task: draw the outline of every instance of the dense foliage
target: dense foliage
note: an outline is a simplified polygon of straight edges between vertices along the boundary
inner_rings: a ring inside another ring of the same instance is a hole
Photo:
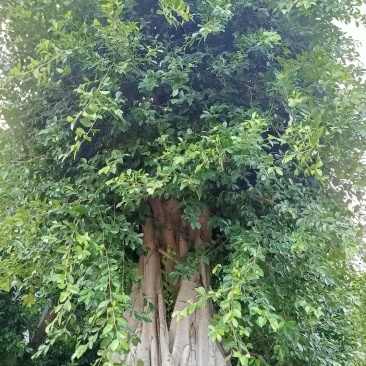
[[[85,0],[79,1],[13,0],[0,5],[2,43],[7,48],[3,56],[2,113],[8,127],[0,133],[0,302],[15,285],[19,290],[24,306],[40,308],[44,303],[55,303],[56,319],[48,328],[48,339],[38,350],[40,365],[59,344],[72,348],[72,364],[83,365],[90,362],[112,365],[114,352],[127,353],[133,343],[138,342],[124,315],[131,307],[131,287],[142,278],[135,265],[139,256],[144,255],[141,227],[150,213],[149,198],[178,201],[184,221],[199,230],[201,212],[209,207],[213,241],[190,249],[187,256],[163,277],[167,318],[183,318],[212,300],[215,313],[210,323],[210,338],[222,343],[229,361],[242,365],[348,365],[364,365],[362,289],[365,280],[354,267],[354,259],[361,244],[362,209],[355,205],[362,197],[366,174],[363,163],[365,135],[365,87],[353,43],[334,24],[333,20],[366,22],[358,9],[359,1],[263,0],[252,2],[244,0],[185,1],[181,0]],[[173,312],[175,296],[173,281],[190,277],[202,261],[212,268],[211,287],[196,289],[201,297],[182,312]],[[16,305],[22,318],[24,310],[19,302],[4,307],[9,321]],[[8,337],[10,324],[0,329],[0,340]],[[149,310],[134,316],[149,322]],[[25,327],[19,326],[12,342],[18,341]],[[35,313],[29,309],[26,328]]]

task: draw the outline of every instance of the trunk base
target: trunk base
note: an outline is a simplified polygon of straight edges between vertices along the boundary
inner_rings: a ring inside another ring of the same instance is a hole
[[[221,345],[212,341],[208,335],[209,331],[209,320],[212,315],[212,307],[209,303],[203,308],[198,308],[191,314],[177,322],[177,318],[173,318],[169,327],[167,323],[166,310],[163,293],[162,268],[162,253],[166,251],[174,254],[175,258],[166,258],[166,271],[173,270],[176,261],[184,257],[187,253],[189,244],[194,245],[210,242],[211,238],[211,232],[207,224],[208,212],[203,213],[200,218],[201,228],[193,230],[181,218],[181,213],[176,202],[172,200],[163,202],[152,198],[150,202],[154,216],[147,219],[143,228],[144,247],[149,250],[147,257],[141,257],[139,261],[139,270],[143,277],[141,283],[134,286],[132,293],[133,309],[126,316],[130,326],[141,341],[137,346],[131,345],[130,352],[126,355],[114,355],[117,363],[123,361],[130,366],[228,366]],[[189,305],[189,301],[198,301],[198,296],[195,290],[198,286],[208,288],[209,277],[205,266],[202,262],[200,268],[189,280],[181,280],[177,290],[177,297],[175,301],[174,311],[181,311]],[[149,315],[152,322],[138,321],[134,315],[134,312],[140,313],[147,310],[144,306],[144,301],[153,305],[154,309]],[[153,224],[157,224],[164,229],[160,233],[155,233]]]

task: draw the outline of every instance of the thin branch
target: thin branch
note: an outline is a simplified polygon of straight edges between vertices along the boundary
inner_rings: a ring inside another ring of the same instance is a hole
[[[304,218],[309,219],[316,222],[327,223],[329,222],[322,220],[317,220],[307,215],[301,213],[297,211],[294,211],[290,213],[294,213],[296,215],[300,216]],[[252,197],[254,197],[266,202],[271,205],[273,206],[278,204],[278,203],[272,200],[267,198],[260,195],[252,195]]]
[[[157,250],[159,253],[173,261],[173,262],[178,263],[178,261],[171,255],[162,249],[158,248],[160,249],[157,249]]]

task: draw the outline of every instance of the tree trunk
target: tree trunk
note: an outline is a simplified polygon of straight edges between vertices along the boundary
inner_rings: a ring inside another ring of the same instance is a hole
[[[212,306],[208,303],[205,308],[199,308],[193,313],[177,322],[176,318],[173,318],[169,327],[166,316],[166,307],[163,294],[162,265],[162,256],[165,256],[165,270],[169,272],[174,268],[175,263],[186,255],[189,245],[197,245],[211,241],[211,231],[208,225],[208,210],[200,216],[201,229],[193,229],[181,219],[181,212],[175,200],[162,201],[155,199],[151,199],[152,217],[148,217],[143,227],[143,243],[148,252],[147,257],[140,257],[138,268],[143,277],[140,284],[135,284],[132,293],[133,307],[131,312],[126,315],[130,325],[134,330],[141,341],[137,346],[131,345],[130,352],[126,355],[118,355],[118,360],[125,361],[127,365],[136,365],[142,361],[144,366],[228,366],[221,345],[213,342],[208,335],[209,329],[209,320],[212,314]],[[177,295],[175,301],[174,311],[181,311],[189,305],[189,300],[197,301],[198,299],[195,288],[200,287],[208,288],[209,278],[207,269],[202,262],[195,274],[188,280],[181,280],[177,287]],[[151,322],[140,321],[132,314],[146,311],[150,302],[155,308],[149,315]]]
[[[32,336],[28,345],[31,348],[36,349],[43,343],[47,336],[46,329],[47,326],[55,319],[57,314],[54,310],[54,306],[53,305],[45,307],[41,315],[37,328]]]

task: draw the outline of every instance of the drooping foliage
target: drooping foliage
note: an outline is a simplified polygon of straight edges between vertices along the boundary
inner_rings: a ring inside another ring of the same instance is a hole
[[[109,365],[127,359],[130,349],[138,354],[140,340],[131,323],[150,324],[163,314],[176,339],[185,320],[209,308],[212,315],[206,334],[232,365],[363,365],[361,289],[364,280],[353,263],[361,242],[362,209],[355,207],[364,187],[365,88],[353,43],[334,24],[334,20],[366,22],[355,1],[264,0],[253,2],[242,0],[189,1],[177,0],[129,0],[35,1],[13,0],[0,5],[3,54],[2,112],[6,125],[0,136],[0,290],[7,292],[16,284],[25,306],[50,303],[56,318],[47,328],[48,338],[36,353],[43,359],[59,344],[71,344],[73,365],[83,364],[92,357],[95,364]],[[183,284],[192,284],[199,268],[210,268],[210,283],[198,280],[197,296],[183,299],[187,306],[177,307]],[[150,286],[141,265],[153,257],[160,269],[153,274],[160,279]],[[160,281],[164,304],[162,313],[146,293]],[[169,230],[176,241],[180,244],[172,247],[167,237]],[[134,295],[139,287],[142,301],[137,307]],[[197,235],[208,223],[210,235]],[[147,232],[154,237],[148,244]]]

